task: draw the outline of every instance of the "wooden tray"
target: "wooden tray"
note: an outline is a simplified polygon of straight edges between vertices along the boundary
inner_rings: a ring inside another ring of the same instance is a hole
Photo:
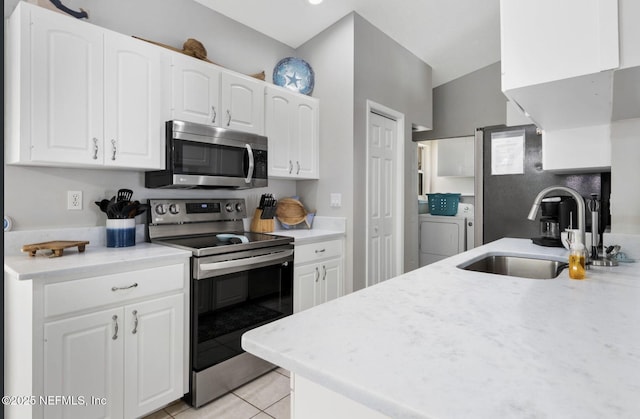
[[[63,249],[73,247],[78,247],[79,252],[85,252],[85,247],[90,241],[50,241],[48,242],[24,245],[21,250],[24,252],[29,252],[30,256],[35,256],[38,250],[51,250],[52,253],[50,257],[59,257],[63,255]]]

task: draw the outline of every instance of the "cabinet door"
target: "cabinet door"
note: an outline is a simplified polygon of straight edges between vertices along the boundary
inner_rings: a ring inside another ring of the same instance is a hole
[[[225,71],[221,73],[221,110],[223,111],[221,123],[221,127],[262,135],[264,134],[264,85],[261,81],[247,77],[234,74]]]
[[[125,417],[138,417],[163,406],[183,396],[183,370],[184,318],[183,295],[179,294],[131,305],[125,307],[125,326],[123,332],[126,336],[124,377]]]
[[[87,406],[80,406],[59,402],[53,402],[44,408],[44,417],[49,419],[62,418],[123,418],[123,393],[122,389],[123,369],[124,326],[122,309],[118,308],[58,321],[46,323],[44,327],[44,396],[59,396],[84,397]],[[104,398],[106,403],[91,403],[91,397]]]
[[[316,264],[312,264],[299,267],[294,267],[294,312],[298,312],[312,307],[319,303],[321,289],[319,288],[321,274],[320,269],[320,265]]]
[[[173,119],[218,126],[222,116],[219,107],[220,73],[215,65],[176,53],[172,58],[172,115]]]
[[[295,143],[294,136],[294,121],[292,97],[289,93],[273,88],[267,87],[266,93],[265,114],[265,133],[269,140],[268,147],[268,151],[269,169],[268,173],[269,177],[274,177],[289,178],[294,177],[294,158],[293,156]]]
[[[326,302],[339,297],[343,295],[343,283],[342,264],[341,259],[332,259],[334,260],[329,260],[322,263],[321,278],[321,285],[322,291],[321,302]]]
[[[292,110],[293,114],[293,137],[296,141],[295,148],[295,158],[294,173],[297,178],[314,179],[319,178],[319,115],[318,102],[310,98],[297,96]]]
[[[604,0],[585,2],[581,0],[568,0],[560,2],[553,0],[509,1],[500,1],[502,87],[503,91],[521,87],[597,73],[601,71],[618,67],[619,63],[618,26],[618,0]]]
[[[105,32],[105,93],[106,97],[105,120],[105,149],[104,164],[109,166],[139,168],[160,169],[162,165],[162,146],[164,142],[164,126],[162,118],[162,63],[163,57],[161,49],[136,39],[112,32]]]
[[[23,73],[31,87],[30,93],[23,92],[21,100],[25,101],[22,118],[30,117],[31,133],[21,133],[31,139],[31,162],[69,163],[102,165],[103,119],[103,47],[102,30],[96,27],[39,7],[31,7],[31,25],[23,29],[22,36],[28,39],[26,32],[30,31],[31,43],[22,45],[21,53],[29,56],[30,72]]]

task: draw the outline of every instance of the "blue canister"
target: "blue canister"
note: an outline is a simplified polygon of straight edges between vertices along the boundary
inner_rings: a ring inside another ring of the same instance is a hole
[[[127,219],[108,219],[106,225],[106,235],[107,247],[127,247],[135,245],[136,227],[134,218],[129,218]]]

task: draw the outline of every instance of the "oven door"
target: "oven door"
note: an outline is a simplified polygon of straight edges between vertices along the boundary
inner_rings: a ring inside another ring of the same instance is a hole
[[[293,249],[287,248],[278,251],[249,257],[244,255],[235,260],[217,261],[220,256],[195,259],[193,263],[192,296],[192,369],[196,372],[206,369],[243,353],[241,346],[241,336],[246,331],[289,315],[293,314]],[[260,248],[261,253],[268,250]],[[243,254],[251,252],[237,252]]]

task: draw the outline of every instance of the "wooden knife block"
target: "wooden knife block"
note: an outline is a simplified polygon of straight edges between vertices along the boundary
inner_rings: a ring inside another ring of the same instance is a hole
[[[254,213],[254,215],[250,227],[250,232],[265,233],[273,232],[275,228],[275,223],[274,219],[262,219],[260,218],[262,214],[262,209],[257,208]]]

